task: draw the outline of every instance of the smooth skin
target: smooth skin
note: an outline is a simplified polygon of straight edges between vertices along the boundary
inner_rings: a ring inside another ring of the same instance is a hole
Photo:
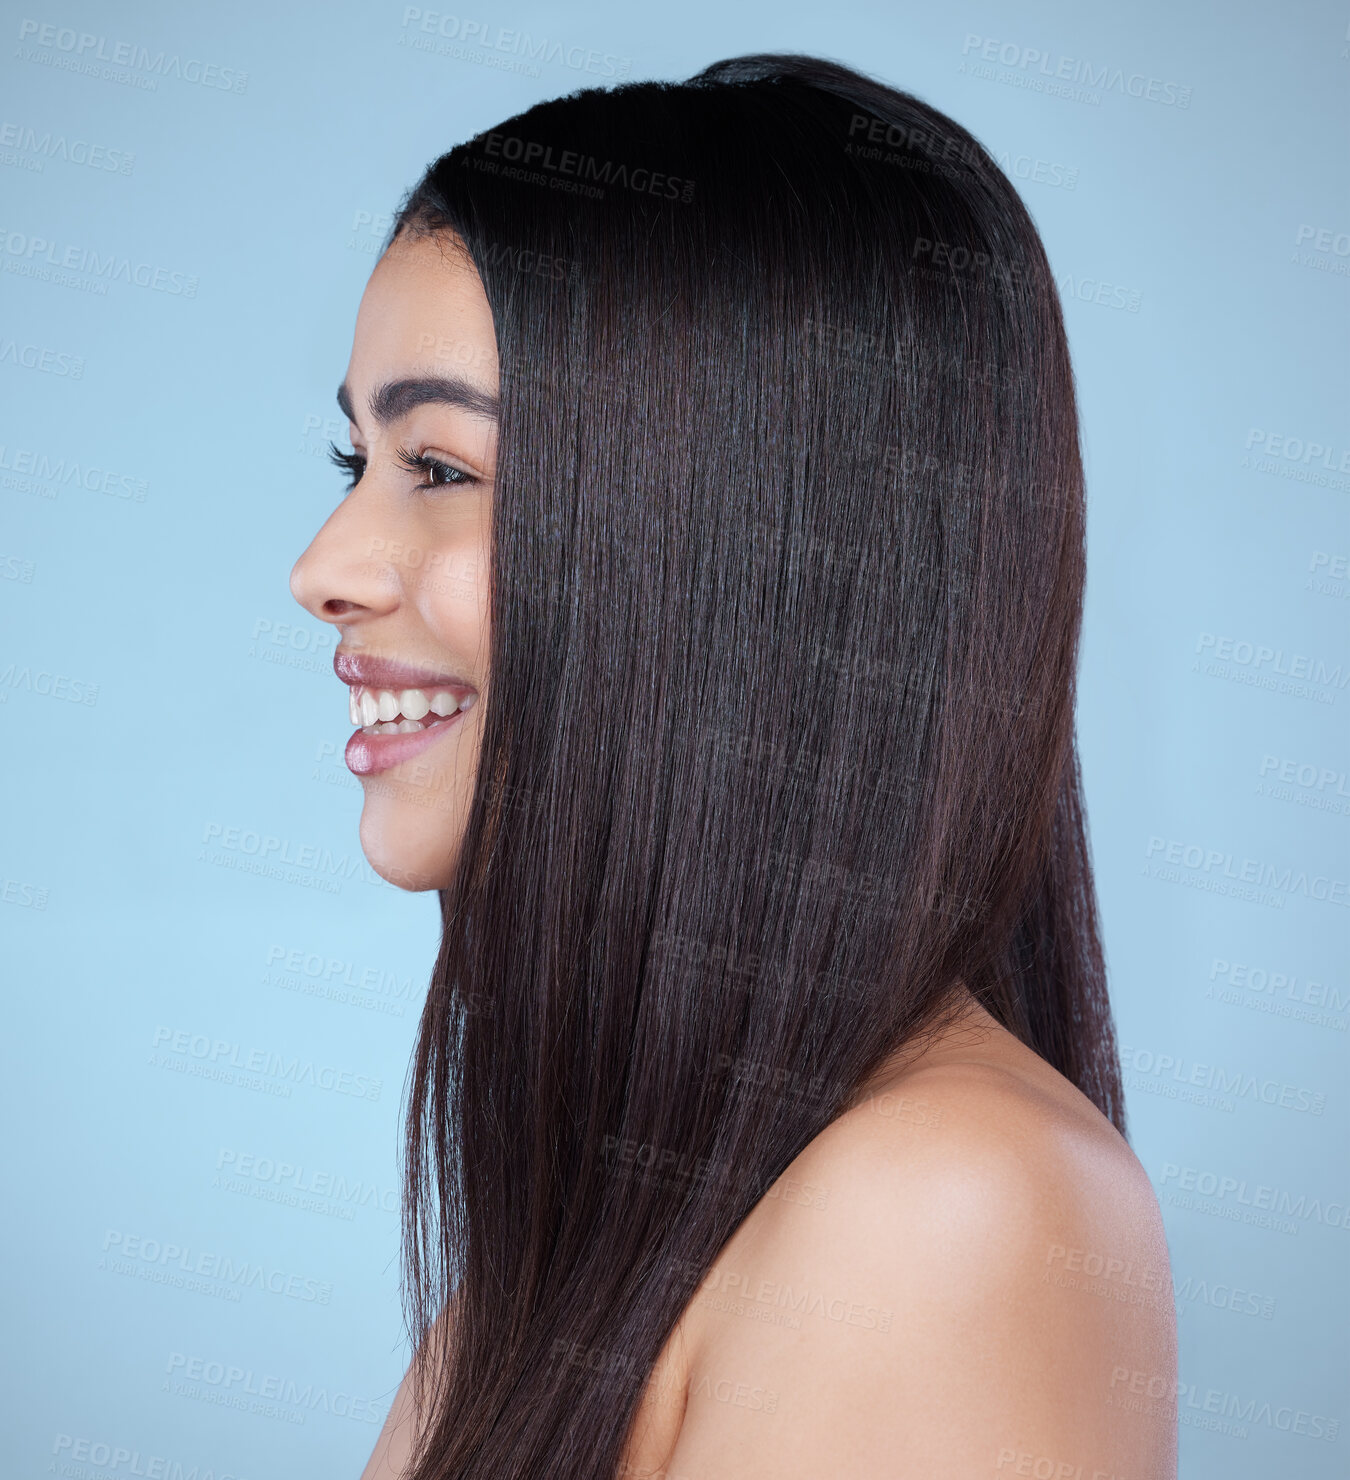
[[[467,819],[479,753],[487,687],[490,522],[496,455],[496,421],[448,402],[424,402],[383,426],[370,416],[369,398],[379,386],[407,379],[455,379],[492,400],[499,387],[493,318],[477,274],[451,241],[426,236],[394,242],[373,270],[361,302],[345,382],[354,416],[350,424],[351,450],[365,459],[364,472],[295,564],[289,584],[297,602],[341,633],[337,651],[395,660],[437,673],[454,673],[479,691],[477,703],[418,756],[380,773],[361,777],[364,797],[360,843],[373,869],[389,882],[416,892],[448,886]],[[395,456],[400,446],[416,456],[429,454],[475,480],[422,487],[427,476],[406,467]],[[344,713],[348,695],[334,682],[334,702]]]
[[[722,1251],[657,1360],[619,1472],[630,1480],[977,1480],[1050,1473],[1057,1480],[1176,1480],[1176,1330],[1168,1252],[1157,1198],[1135,1153],[1093,1103],[965,994],[962,1014],[929,1045],[895,1054],[844,1113],[803,1151]],[[362,300],[348,372],[353,450],[367,457],[366,471],[295,566],[291,588],[306,609],[341,632],[341,647],[460,674],[487,696],[487,583],[496,425],[450,404],[423,404],[384,428],[367,415],[368,396],[383,381],[451,374],[494,396],[498,370],[491,312],[476,273],[452,244],[426,238],[393,244],[374,270]],[[443,888],[453,868],[472,792],[485,705],[479,704],[417,760],[366,780],[360,842],[373,868],[405,889]],[[398,1480],[408,1469],[414,1413],[405,1377],[361,1480]],[[477,478],[472,485],[427,489],[392,456],[398,446],[432,454]],[[450,1310],[433,1339],[447,1338]]]
[[[621,1472],[633,1480],[814,1480],[825,1476],[944,1480],[1046,1474],[1060,1480],[1176,1480],[1176,1330],[1168,1252],[1158,1202],[1141,1163],[1112,1125],[1083,1094],[969,998],[965,1013],[926,1050],[884,1069],[851,1108],[806,1148],[723,1250],[664,1351]]]

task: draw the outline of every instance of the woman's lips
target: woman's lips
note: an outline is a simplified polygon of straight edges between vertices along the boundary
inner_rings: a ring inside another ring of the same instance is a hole
[[[458,722],[472,702],[471,697],[465,705],[446,717],[429,714],[420,722],[421,728],[409,731],[392,730],[380,734],[378,726],[360,727],[350,737],[344,750],[344,761],[357,777],[379,774],[419,754],[433,744]]]
[[[473,686],[458,675],[446,674],[357,651],[339,649],[335,651],[333,665],[337,677],[350,687],[367,686],[375,689],[448,688],[464,692],[472,691]]]
[[[349,687],[349,709],[352,722],[359,727],[346,744],[344,758],[350,770],[358,776],[376,775],[413,757],[438,740],[477,699],[477,691],[460,676],[431,671],[362,652],[340,650],[334,654],[334,672]]]

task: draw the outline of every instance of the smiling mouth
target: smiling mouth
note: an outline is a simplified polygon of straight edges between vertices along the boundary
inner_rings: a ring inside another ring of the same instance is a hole
[[[399,690],[379,689],[364,685],[349,686],[349,712],[351,721],[365,735],[410,734],[434,728],[473,706],[476,696],[472,691],[459,694],[447,688],[426,689],[410,688]]]

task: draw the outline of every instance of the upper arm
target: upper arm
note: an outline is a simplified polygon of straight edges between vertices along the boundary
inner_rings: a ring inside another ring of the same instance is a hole
[[[1175,1321],[1166,1247],[1154,1193],[1129,1147],[1071,1129],[991,1075],[972,1074],[955,1086],[944,1112],[903,1132],[854,1117],[820,1137],[801,1176],[825,1190],[824,1207],[780,1205],[758,1222],[752,1217],[723,1252],[694,1302],[702,1337],[691,1373],[687,1414],[667,1468],[670,1480],[788,1479],[831,1474],[922,1476],[927,1480],[1037,1475],[1171,1480],[1175,1473]]]
[[[413,1389],[413,1375],[411,1368],[402,1380],[368,1461],[359,1480],[401,1480],[410,1467],[416,1432],[417,1418]],[[453,1302],[453,1298],[434,1322],[427,1339],[435,1354],[434,1361],[447,1361]]]

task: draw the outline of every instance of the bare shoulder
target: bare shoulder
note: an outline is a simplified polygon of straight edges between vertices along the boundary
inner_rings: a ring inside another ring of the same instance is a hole
[[[414,1394],[414,1379],[411,1367],[399,1385],[373,1450],[361,1474],[360,1480],[401,1480],[410,1470],[417,1434],[418,1418]],[[427,1339],[429,1362],[444,1365],[450,1363],[457,1296],[452,1296],[433,1323]]]
[[[1001,1028],[974,1050],[951,1053],[887,1081],[811,1143],[720,1254],[685,1318],[689,1384],[686,1414],[667,1471],[670,1480],[715,1480],[722,1476],[915,1473],[937,1480],[1036,1473],[1169,1480],[1175,1475],[1175,1322],[1168,1255],[1156,1196],[1133,1150],[1084,1095]]]

